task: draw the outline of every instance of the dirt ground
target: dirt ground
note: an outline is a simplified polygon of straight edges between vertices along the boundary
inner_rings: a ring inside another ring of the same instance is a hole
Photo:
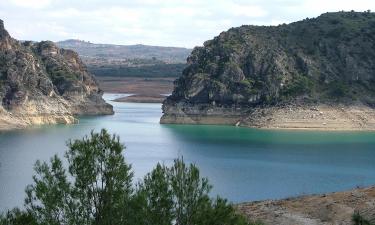
[[[129,93],[134,95],[128,97],[116,99],[116,101],[123,102],[153,103],[161,103],[165,98],[165,96],[170,94],[173,90],[173,82],[176,78],[136,78],[128,77],[124,78],[118,77],[97,77],[97,79],[101,88],[104,92],[115,93]]]
[[[360,213],[364,218],[372,222],[375,222],[375,186],[367,188],[358,188],[350,191],[333,193],[320,195],[315,195],[305,196],[280,200],[273,200],[245,203],[237,205],[239,211],[247,216],[251,220],[255,221],[258,220],[262,221],[266,225],[352,225],[352,215],[356,212]]]

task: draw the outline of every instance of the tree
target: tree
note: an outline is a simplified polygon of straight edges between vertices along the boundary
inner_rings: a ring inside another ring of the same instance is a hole
[[[200,177],[199,169],[195,165],[191,164],[187,167],[182,158],[174,161],[174,165],[169,169],[171,186],[174,194],[176,223],[176,225],[180,225],[195,224],[199,218],[195,218],[199,214],[200,206],[207,203],[209,200],[208,194],[212,187],[208,182],[209,181],[205,178]]]
[[[92,132],[90,137],[86,137],[81,140],[76,140],[68,144],[69,149],[66,154],[69,164],[69,172],[75,179],[72,196],[77,200],[77,209],[78,217],[83,219],[79,224],[102,224],[100,225],[126,224],[127,219],[123,211],[126,209],[133,191],[132,186],[132,180],[133,174],[130,166],[126,164],[122,152],[125,147],[120,142],[118,136],[112,136],[104,129],[99,133]]]
[[[138,194],[144,197],[140,197],[145,212],[141,213],[144,217],[140,219],[138,224],[157,225],[166,225],[170,224],[183,225],[243,225],[248,224],[245,218],[238,214],[236,212],[232,205],[227,202],[228,201],[219,197],[213,200],[209,197],[209,193],[212,187],[209,183],[207,178],[201,178],[199,170],[194,164],[186,165],[182,157],[181,159],[176,159],[171,167],[167,167],[163,165],[158,164],[152,172],[145,176],[144,181],[139,185]]]
[[[7,212],[5,215],[0,215],[0,225],[38,225],[37,221],[36,221],[35,217],[28,212],[22,211],[20,209],[16,208],[12,210]]]
[[[57,225],[62,224],[75,224],[74,219],[74,202],[71,196],[71,185],[67,180],[66,172],[62,165],[62,161],[55,155],[50,161],[50,166],[46,162],[42,163],[38,160],[33,168],[37,174],[33,176],[34,184],[27,186],[26,191],[27,196],[25,200],[27,211],[41,224]]]
[[[86,137],[81,140],[71,141],[68,145],[69,149],[66,154],[69,165],[69,174],[73,179],[72,184],[68,182],[66,172],[62,165],[62,161],[56,156],[51,159],[50,164],[37,162],[35,166],[35,170],[37,174],[34,178],[34,184],[27,187],[26,192],[27,193],[26,204],[27,208],[35,217],[42,224],[56,225],[61,224],[77,224],[84,225],[99,224],[103,225],[122,224],[128,224],[125,211],[128,206],[133,191],[132,186],[132,178],[133,174],[130,166],[126,164],[122,152],[124,147],[120,142],[118,136],[108,134],[107,130],[103,130],[99,133],[92,132],[90,137]]]
[[[173,224],[174,216],[174,210],[173,191],[171,187],[169,179],[168,168],[163,165],[157,164],[153,171],[146,175],[142,183],[140,183],[138,189],[136,198],[140,202],[142,206],[142,210],[141,215],[138,221],[139,224],[162,225],[168,225]]]

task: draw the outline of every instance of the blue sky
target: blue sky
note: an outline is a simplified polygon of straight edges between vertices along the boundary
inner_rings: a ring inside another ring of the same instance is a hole
[[[262,25],[274,25],[296,21],[308,17],[315,17],[325,12],[347,10],[365,11],[369,9],[375,12],[375,0],[358,0],[352,1],[338,0],[209,0],[0,0],[0,18],[4,20],[6,28],[14,38],[25,40],[50,40],[55,41],[73,38],[99,43],[128,44],[142,44],[166,46],[194,47],[230,28],[245,24]]]

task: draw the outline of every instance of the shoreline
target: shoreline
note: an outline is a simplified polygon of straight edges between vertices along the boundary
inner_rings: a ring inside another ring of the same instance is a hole
[[[250,220],[254,221],[258,220],[263,222],[266,225],[275,225],[273,224],[284,225],[296,224],[301,225],[329,225],[333,224],[348,225],[352,225],[352,215],[357,212],[366,219],[372,222],[375,222],[375,186],[371,186],[364,188],[357,188],[346,191],[342,191],[323,194],[317,194],[307,195],[276,200],[269,200],[240,203],[235,205],[239,213],[243,214]]]
[[[166,96],[165,95],[157,94],[133,94],[133,95],[122,97],[112,100],[115,102],[121,102],[138,103],[162,103],[166,98]]]
[[[375,131],[375,109],[364,105],[344,106],[341,105],[335,106],[320,104],[321,105],[309,106],[263,107],[250,108],[246,109],[240,108],[238,109],[217,107],[207,104],[203,110],[198,106],[186,106],[182,105],[166,106],[163,107],[163,115],[159,122],[162,124],[174,124],[217,125],[225,125],[263,129],[269,130],[324,131],[340,132],[349,131]]]

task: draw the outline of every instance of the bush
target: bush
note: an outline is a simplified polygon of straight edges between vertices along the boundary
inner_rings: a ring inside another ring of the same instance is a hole
[[[343,97],[350,95],[349,93],[350,89],[348,85],[346,83],[339,81],[334,81],[336,82],[332,82],[329,86],[330,90],[330,95],[340,98]]]
[[[352,217],[353,225],[374,225],[374,224],[362,217],[359,212],[355,212]]]
[[[308,77],[301,75],[296,75],[293,80],[289,83],[287,83],[285,87],[282,89],[282,93],[287,96],[292,97],[304,94],[310,94],[312,91],[314,84],[312,80]]]
[[[25,211],[15,209],[0,217],[0,224],[15,225],[21,224],[40,225],[58,225],[63,224],[76,225],[123,225],[173,225],[239,225],[248,224],[244,217],[238,215],[232,205],[220,197],[213,199],[209,197],[211,186],[206,178],[201,178],[199,170],[194,164],[187,165],[182,158],[176,159],[171,167],[159,164],[134,188],[132,184],[133,173],[130,165],[126,164],[123,154],[124,147],[121,143],[118,136],[108,134],[107,130],[103,130],[99,133],[91,133],[90,137],[86,137],[81,140],[71,141],[68,145],[69,149],[65,156],[69,164],[68,171],[64,168],[62,160],[55,156],[51,159],[49,163],[37,161],[34,168],[36,173],[33,177],[34,183],[26,188]]]

